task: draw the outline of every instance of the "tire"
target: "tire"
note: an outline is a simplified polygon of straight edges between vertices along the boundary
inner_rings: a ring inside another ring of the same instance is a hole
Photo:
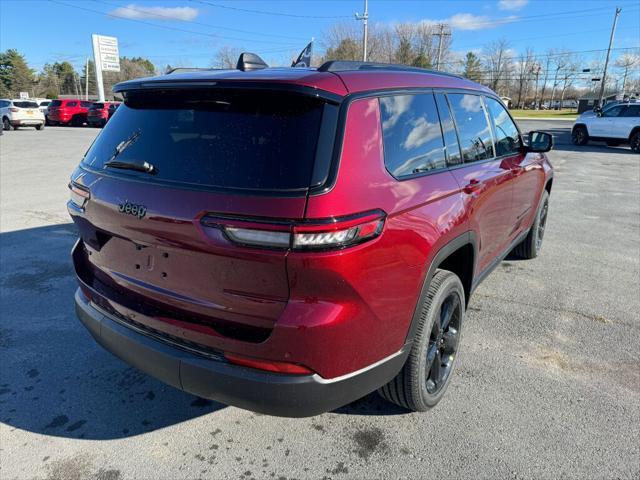
[[[532,259],[537,257],[541,249],[545,231],[548,214],[549,194],[545,189],[543,191],[533,224],[524,240],[513,249],[512,253],[521,258],[526,259]]]
[[[73,117],[70,123],[71,126],[76,127],[81,127],[83,124],[82,118],[81,117],[76,115],[76,116]]]
[[[2,118],[3,130],[8,131],[12,130],[13,128],[8,118],[6,117]]]
[[[430,284],[420,312],[419,322],[411,350],[404,366],[395,378],[378,390],[379,394],[387,400],[409,410],[422,412],[434,407],[442,398],[451,380],[457,359],[457,354],[460,343],[465,310],[465,295],[461,281],[454,273],[444,270],[437,270]]]
[[[39,131],[44,129],[45,128],[45,124],[43,123],[38,125],[37,126],[36,124],[35,129]]]
[[[589,142],[589,137],[587,129],[583,125],[579,125],[574,127],[572,131],[571,139],[573,144],[578,145],[585,145]]]
[[[640,129],[632,134],[629,140],[630,147],[633,152],[636,153],[640,153]]]

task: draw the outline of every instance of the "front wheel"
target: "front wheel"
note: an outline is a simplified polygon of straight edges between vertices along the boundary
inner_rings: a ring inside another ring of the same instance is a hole
[[[435,406],[442,398],[450,382],[456,362],[461,336],[465,310],[465,293],[460,279],[452,272],[438,269],[432,279],[420,311],[419,323],[407,361],[397,376],[378,391],[381,396],[391,402],[413,411],[425,411]]]
[[[573,128],[572,133],[571,139],[573,144],[580,145],[586,145],[589,140],[589,136],[586,127],[580,125]]]
[[[43,122],[42,124],[36,125],[35,128],[37,130],[43,130],[45,125]]]
[[[3,130],[8,131],[12,130],[12,126],[8,118],[4,117],[2,121],[3,126]]]
[[[640,153],[640,131],[636,131],[631,137],[629,141],[631,150],[636,153]]]

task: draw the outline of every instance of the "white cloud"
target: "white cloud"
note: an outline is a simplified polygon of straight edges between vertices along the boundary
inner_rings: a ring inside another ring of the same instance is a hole
[[[174,20],[180,20],[189,21],[195,19],[199,13],[198,9],[190,7],[163,7],[157,6],[153,7],[147,6],[142,6],[134,4],[129,4],[125,6],[116,8],[108,13],[121,18],[134,19]]]
[[[499,0],[498,4],[498,8],[501,10],[516,11],[521,9],[527,4],[529,0]]]
[[[402,145],[405,150],[410,150],[419,147],[441,135],[441,132],[439,124],[428,122],[425,117],[420,117],[412,121],[412,130],[410,131]]]

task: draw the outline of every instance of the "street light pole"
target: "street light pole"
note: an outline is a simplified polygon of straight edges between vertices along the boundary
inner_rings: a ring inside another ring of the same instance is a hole
[[[606,57],[604,69],[601,81],[600,94],[599,92],[598,106],[602,108],[602,103],[605,89],[606,85],[606,77],[609,60],[611,50],[615,33],[617,23],[621,8],[616,7],[614,19],[611,32],[609,44]]]
[[[363,20],[363,61],[367,62],[367,53],[368,31],[368,0],[364,0],[364,13],[361,15],[357,13],[355,15],[355,20]]]

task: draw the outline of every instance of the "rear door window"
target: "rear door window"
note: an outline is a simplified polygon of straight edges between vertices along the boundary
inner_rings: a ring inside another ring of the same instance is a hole
[[[52,100],[49,106],[52,107],[59,107],[62,103],[62,101],[58,100]]]
[[[493,158],[494,154],[492,134],[487,118],[484,105],[480,96],[471,94],[447,94],[456,124],[464,162],[473,162]]]
[[[404,178],[446,168],[446,161],[441,128],[433,93],[423,94],[386,96],[380,98],[381,117],[383,137],[385,164],[387,169],[395,178]]]
[[[511,155],[519,153],[521,148],[521,142],[519,133],[515,124],[502,104],[493,98],[485,97],[485,101],[493,124],[496,143],[495,147],[497,156]]]
[[[294,191],[306,189],[310,186],[318,135],[324,103],[319,99],[288,93],[261,91],[218,91],[195,90],[149,91],[128,94],[127,102],[118,108],[118,116],[111,120],[87,153],[83,161],[85,167],[102,170],[117,151],[117,161],[140,164],[147,162],[155,167],[157,173],[151,174],[106,167],[106,171],[113,175],[134,176],[150,181],[168,182],[223,189]]]
[[[78,103],[74,101],[72,102],[67,102],[65,106],[68,107],[76,107]]]

